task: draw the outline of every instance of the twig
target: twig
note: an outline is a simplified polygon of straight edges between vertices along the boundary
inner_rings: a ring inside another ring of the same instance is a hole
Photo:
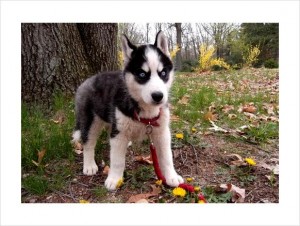
[[[183,159],[182,154],[182,150],[180,148],[180,155],[182,162],[183,166],[184,165],[186,160],[187,160],[187,154],[186,152],[185,160]]]
[[[71,184],[73,182],[70,182],[69,185],[69,191],[70,195],[75,202],[74,194],[73,196]]]
[[[73,197],[67,194],[65,194],[59,191],[53,189],[52,191],[57,194],[65,201],[61,196],[63,196],[73,199],[74,202],[77,202],[77,200]]]
[[[198,166],[199,168],[198,163],[198,156],[195,148],[194,145],[187,141],[188,144],[192,147],[196,160],[196,172],[198,175]]]

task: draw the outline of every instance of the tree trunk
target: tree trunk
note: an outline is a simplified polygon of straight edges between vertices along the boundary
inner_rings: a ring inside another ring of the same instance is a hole
[[[85,76],[89,73],[89,69],[77,27],[73,24],[28,24],[26,23],[21,25],[22,41],[22,51],[21,55],[22,63],[22,100],[29,102],[48,102],[55,90],[60,90],[64,92],[73,92]]]
[[[181,24],[182,23],[175,23],[176,33],[177,46],[179,47],[179,51],[176,54],[176,70],[180,71],[182,68],[182,58],[181,54],[182,40],[181,33],[182,35]]]
[[[83,80],[97,71],[104,70],[110,70],[117,69],[116,36],[115,25],[106,24],[107,30],[100,26],[92,26],[82,33],[89,33],[91,37],[89,40],[91,45],[88,45],[88,41],[82,41],[77,24],[56,23],[54,24],[30,23],[23,23],[21,26],[21,53],[22,69],[21,73],[22,79],[22,101],[27,102],[37,102],[50,105],[53,94],[58,91],[67,94],[73,94]],[[92,42],[98,39],[98,47]],[[103,29],[103,33],[97,29],[97,27]],[[99,48],[101,40],[103,45]],[[93,34],[92,27],[96,30]],[[113,27],[113,31],[110,30],[110,26]]]
[[[118,69],[117,54],[117,36],[118,28],[117,24],[107,23],[80,23],[82,24],[77,24],[81,37],[82,42],[88,59],[91,67],[92,73],[96,73],[102,71],[112,71]]]

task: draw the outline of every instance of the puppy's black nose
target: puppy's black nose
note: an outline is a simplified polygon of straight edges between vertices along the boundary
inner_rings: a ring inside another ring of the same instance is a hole
[[[158,103],[163,99],[163,93],[161,92],[155,92],[151,94],[153,100]]]

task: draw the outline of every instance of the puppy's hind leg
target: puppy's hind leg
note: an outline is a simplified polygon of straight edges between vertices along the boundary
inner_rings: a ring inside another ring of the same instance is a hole
[[[105,185],[107,189],[111,191],[117,189],[118,183],[121,178],[122,180],[124,170],[125,168],[125,157],[128,143],[128,139],[120,134],[115,137],[110,139],[110,149],[111,147],[110,154],[110,168],[108,176],[105,182]]]
[[[84,141],[83,148],[83,173],[86,175],[93,175],[97,173],[98,169],[98,167],[95,161],[95,148],[100,131],[102,127],[101,122],[101,120],[96,116],[95,116],[92,122],[89,131],[88,129],[87,139],[83,140]]]

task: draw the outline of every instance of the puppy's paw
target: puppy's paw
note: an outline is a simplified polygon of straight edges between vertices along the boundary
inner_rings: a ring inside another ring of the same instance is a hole
[[[123,184],[123,178],[118,176],[117,177],[115,176],[108,176],[108,177],[105,182],[105,187],[110,191],[116,190],[118,188]]]
[[[93,162],[84,164],[83,171],[83,173],[86,175],[90,175],[88,176],[94,175],[96,174],[98,170],[98,166],[96,164],[94,160]]]
[[[167,185],[171,186],[172,187],[178,187],[178,185],[184,182],[183,178],[175,172],[176,173],[173,173],[167,177],[166,176],[166,181]]]

